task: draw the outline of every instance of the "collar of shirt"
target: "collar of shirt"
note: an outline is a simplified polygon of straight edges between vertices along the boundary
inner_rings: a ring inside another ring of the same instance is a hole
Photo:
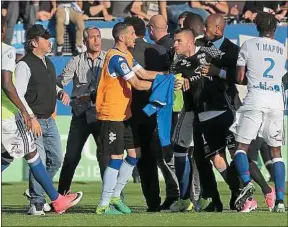
[[[103,51],[101,51],[99,55],[96,59],[93,60],[95,61],[99,60],[97,59],[104,60],[105,56],[105,52]],[[88,54],[88,52],[85,52],[84,56],[86,61],[87,60],[89,59],[92,60],[92,59]]]
[[[221,38],[213,42],[212,42],[217,49],[219,49],[224,41],[224,36],[221,37]]]
[[[157,44],[163,43],[167,40],[170,40],[170,35],[168,32],[168,34],[164,36],[160,39],[159,39],[157,43],[159,43]]]

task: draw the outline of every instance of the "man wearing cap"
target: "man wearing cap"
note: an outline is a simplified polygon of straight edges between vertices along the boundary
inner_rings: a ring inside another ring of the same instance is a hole
[[[56,101],[57,97],[62,100],[62,103],[66,105],[69,103],[69,97],[62,92],[60,88],[56,89],[56,73],[54,65],[49,58],[44,55],[48,54],[51,50],[51,44],[49,40],[50,35],[48,31],[44,29],[42,25],[34,25],[26,32],[26,41],[24,45],[26,54],[19,62],[16,67],[15,74],[15,85],[18,94],[32,120],[32,132],[33,132],[37,149],[49,175],[52,179],[60,167],[62,162],[62,153],[60,137],[56,124],[52,116],[55,109]],[[30,207],[28,214],[33,215],[45,215],[44,210],[48,211],[51,209],[45,200],[43,188],[37,182],[30,172],[29,175],[29,187]]]

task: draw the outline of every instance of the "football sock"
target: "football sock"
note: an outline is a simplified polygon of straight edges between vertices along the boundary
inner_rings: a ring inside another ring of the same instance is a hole
[[[276,193],[276,200],[278,200],[283,201],[284,199],[285,181],[285,165],[282,158],[273,158],[272,160],[273,164],[274,174],[275,185]]]
[[[27,161],[28,164],[33,175],[37,181],[42,187],[49,197],[51,201],[56,201],[59,195],[59,194],[54,187],[52,181],[47,172],[46,169],[41,160],[39,153],[37,153],[32,159],[28,160]]]
[[[256,163],[249,159],[248,158],[249,162],[249,167],[251,178],[260,186],[263,193],[265,195],[271,192],[271,189],[268,184],[261,172],[256,164]]]
[[[123,161],[122,159],[111,159],[104,173],[103,178],[102,194],[101,197],[99,204],[101,206],[108,206],[110,202],[111,197],[113,194],[117,181],[118,173]]]
[[[239,175],[244,183],[244,187],[245,186],[251,181],[249,170],[249,165],[247,155],[245,151],[243,150],[237,150],[234,156],[234,163]]]
[[[190,177],[191,167],[190,162],[188,157],[188,153],[180,153],[174,152],[175,162],[175,170],[177,178],[179,183],[180,193],[180,198],[185,199],[187,199],[183,197],[185,197],[191,192],[187,193],[187,191],[191,188],[189,187]]]
[[[122,191],[126,185],[130,177],[132,176],[133,170],[137,163],[138,159],[130,156],[127,156],[123,162],[119,171],[119,175],[117,181],[114,191],[113,197],[120,197],[120,195]]]

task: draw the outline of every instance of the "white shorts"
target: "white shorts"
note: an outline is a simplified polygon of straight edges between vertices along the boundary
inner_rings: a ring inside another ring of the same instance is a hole
[[[256,139],[257,136],[262,137],[269,146],[276,147],[282,146],[284,141],[284,115],[283,111],[277,110],[246,110],[242,107],[240,107],[236,114],[236,120],[229,129],[234,133],[236,141],[242,143],[246,144],[250,144],[252,140]]]
[[[2,120],[2,137],[1,150],[1,154],[7,152],[8,152],[11,157],[16,158],[21,158],[25,156],[27,154],[35,151],[36,150],[36,146],[34,142],[34,137],[31,131],[28,131],[24,123],[24,121],[22,115],[18,113],[13,117],[9,119]]]
[[[186,112],[185,110],[182,110],[180,114],[172,137],[172,142],[176,144],[185,148],[190,148],[188,147],[194,146],[193,133],[194,111],[190,111]]]

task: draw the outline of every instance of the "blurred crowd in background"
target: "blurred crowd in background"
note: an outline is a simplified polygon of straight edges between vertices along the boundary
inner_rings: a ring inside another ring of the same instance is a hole
[[[5,43],[9,45],[12,43],[14,28],[17,23],[23,23],[25,30],[36,23],[36,21],[40,21],[55,20],[56,24],[56,31],[57,55],[61,57],[64,40],[65,25],[69,25],[71,23],[75,24],[76,32],[76,47],[75,45],[76,54],[83,52],[82,43],[82,36],[85,20],[99,20],[110,21],[119,19],[134,15],[148,22],[153,15],[160,14],[164,16],[168,22],[169,26],[169,30],[172,34],[177,27],[178,18],[181,13],[185,11],[196,13],[203,17],[204,21],[210,14],[218,13],[223,15],[228,23],[249,23],[253,21],[259,11],[264,11],[275,15],[279,22],[287,23],[287,13],[288,1],[164,1],[141,1],[137,0],[123,1],[111,1],[107,0],[101,1],[40,1],[34,0],[32,1],[1,1],[2,15],[6,17],[7,25],[7,35]]]

